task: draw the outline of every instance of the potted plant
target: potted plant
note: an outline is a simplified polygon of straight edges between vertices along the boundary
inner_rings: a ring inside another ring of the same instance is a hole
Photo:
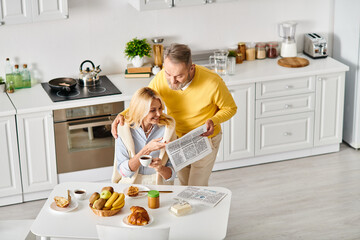
[[[2,77],[0,77],[0,92],[4,92],[5,90],[5,83]]]
[[[126,44],[125,52],[125,56],[130,60],[131,60],[134,67],[140,67],[143,65],[145,56],[150,57],[151,47],[149,43],[148,43],[146,39],[140,39],[134,38]]]

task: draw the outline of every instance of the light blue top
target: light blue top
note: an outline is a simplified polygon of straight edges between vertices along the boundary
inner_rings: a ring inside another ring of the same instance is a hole
[[[142,128],[141,127],[135,128],[137,129],[129,128],[134,142],[135,150],[135,154],[137,153],[148,144],[151,140],[163,137],[165,130],[165,126],[159,126],[155,125],[147,138]],[[116,146],[116,150],[115,155],[117,162],[117,168],[120,174],[125,177],[132,177],[135,172],[130,170],[129,165],[129,160],[130,158],[129,153],[122,140],[119,136],[115,141]],[[152,168],[140,165],[138,173],[140,174],[147,175],[155,174],[156,170]],[[170,167],[172,174],[170,178],[163,181],[173,181],[176,175],[170,160],[168,160],[165,166]],[[150,153],[153,158],[158,158],[161,150],[157,150]]]

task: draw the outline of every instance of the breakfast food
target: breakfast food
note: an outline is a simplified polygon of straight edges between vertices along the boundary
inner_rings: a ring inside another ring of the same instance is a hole
[[[70,192],[71,191],[67,190],[68,195],[68,199],[64,198],[65,197],[60,197],[58,196],[54,197],[54,200],[57,206],[63,208],[64,208],[68,207],[71,202],[71,199]]]
[[[109,186],[106,187],[103,187],[101,191],[101,192],[105,190],[110,191],[112,194],[114,191],[113,187]]]
[[[127,217],[127,220],[129,224],[136,225],[140,225],[140,226],[149,224],[150,218],[147,212],[143,207],[137,206],[132,206],[130,209],[132,213]]]
[[[113,188],[111,187],[104,187],[101,193],[95,192],[92,194],[89,200],[90,204],[90,208],[92,209],[94,213],[100,216],[111,216],[115,214],[120,211],[120,210],[125,204],[125,195],[122,193],[115,192]]]
[[[112,194],[109,190],[103,190],[100,194],[100,198],[106,199],[106,200],[110,198]]]
[[[138,187],[134,186],[131,186],[128,188],[127,195],[133,197],[138,195],[139,191]]]
[[[98,192],[94,192],[89,199],[89,202],[92,204],[97,200],[100,198],[100,194]]]
[[[98,210],[104,209],[103,208],[107,200],[103,198],[100,198],[93,203],[93,208],[97,209]]]
[[[190,204],[184,201],[185,202],[178,202],[172,205],[170,209],[171,212],[178,216],[181,216],[186,214],[190,212],[192,208]]]

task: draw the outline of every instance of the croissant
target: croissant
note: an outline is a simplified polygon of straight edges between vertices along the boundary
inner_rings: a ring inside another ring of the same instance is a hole
[[[130,209],[132,213],[127,217],[128,223],[132,224],[133,225],[147,225],[150,220],[150,218],[146,210],[143,208],[139,206],[132,206]]]

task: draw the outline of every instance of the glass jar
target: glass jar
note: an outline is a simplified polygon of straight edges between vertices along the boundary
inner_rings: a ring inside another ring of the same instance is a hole
[[[247,61],[251,61],[255,60],[255,43],[251,42],[250,43],[246,43],[246,59]]]
[[[148,192],[148,207],[152,209],[156,209],[160,207],[159,195],[159,191],[155,190],[151,190],[149,191]]]
[[[267,53],[267,57],[270,58],[277,58],[279,54],[279,46],[278,42],[270,42],[268,43],[267,44],[267,48],[268,46]]]
[[[228,58],[228,66],[227,73],[230,75],[234,75],[235,73],[236,57],[231,56],[229,57]]]
[[[10,80],[6,83],[6,89],[7,93],[14,93],[15,89],[15,85],[13,80],[12,79]]]
[[[243,42],[239,42],[238,45],[238,54],[240,58],[239,59],[238,61],[237,59],[237,63],[242,63],[243,60],[245,60],[246,52],[246,44]]]
[[[261,42],[260,42],[256,44],[256,59],[265,59],[266,57],[266,44]]]

